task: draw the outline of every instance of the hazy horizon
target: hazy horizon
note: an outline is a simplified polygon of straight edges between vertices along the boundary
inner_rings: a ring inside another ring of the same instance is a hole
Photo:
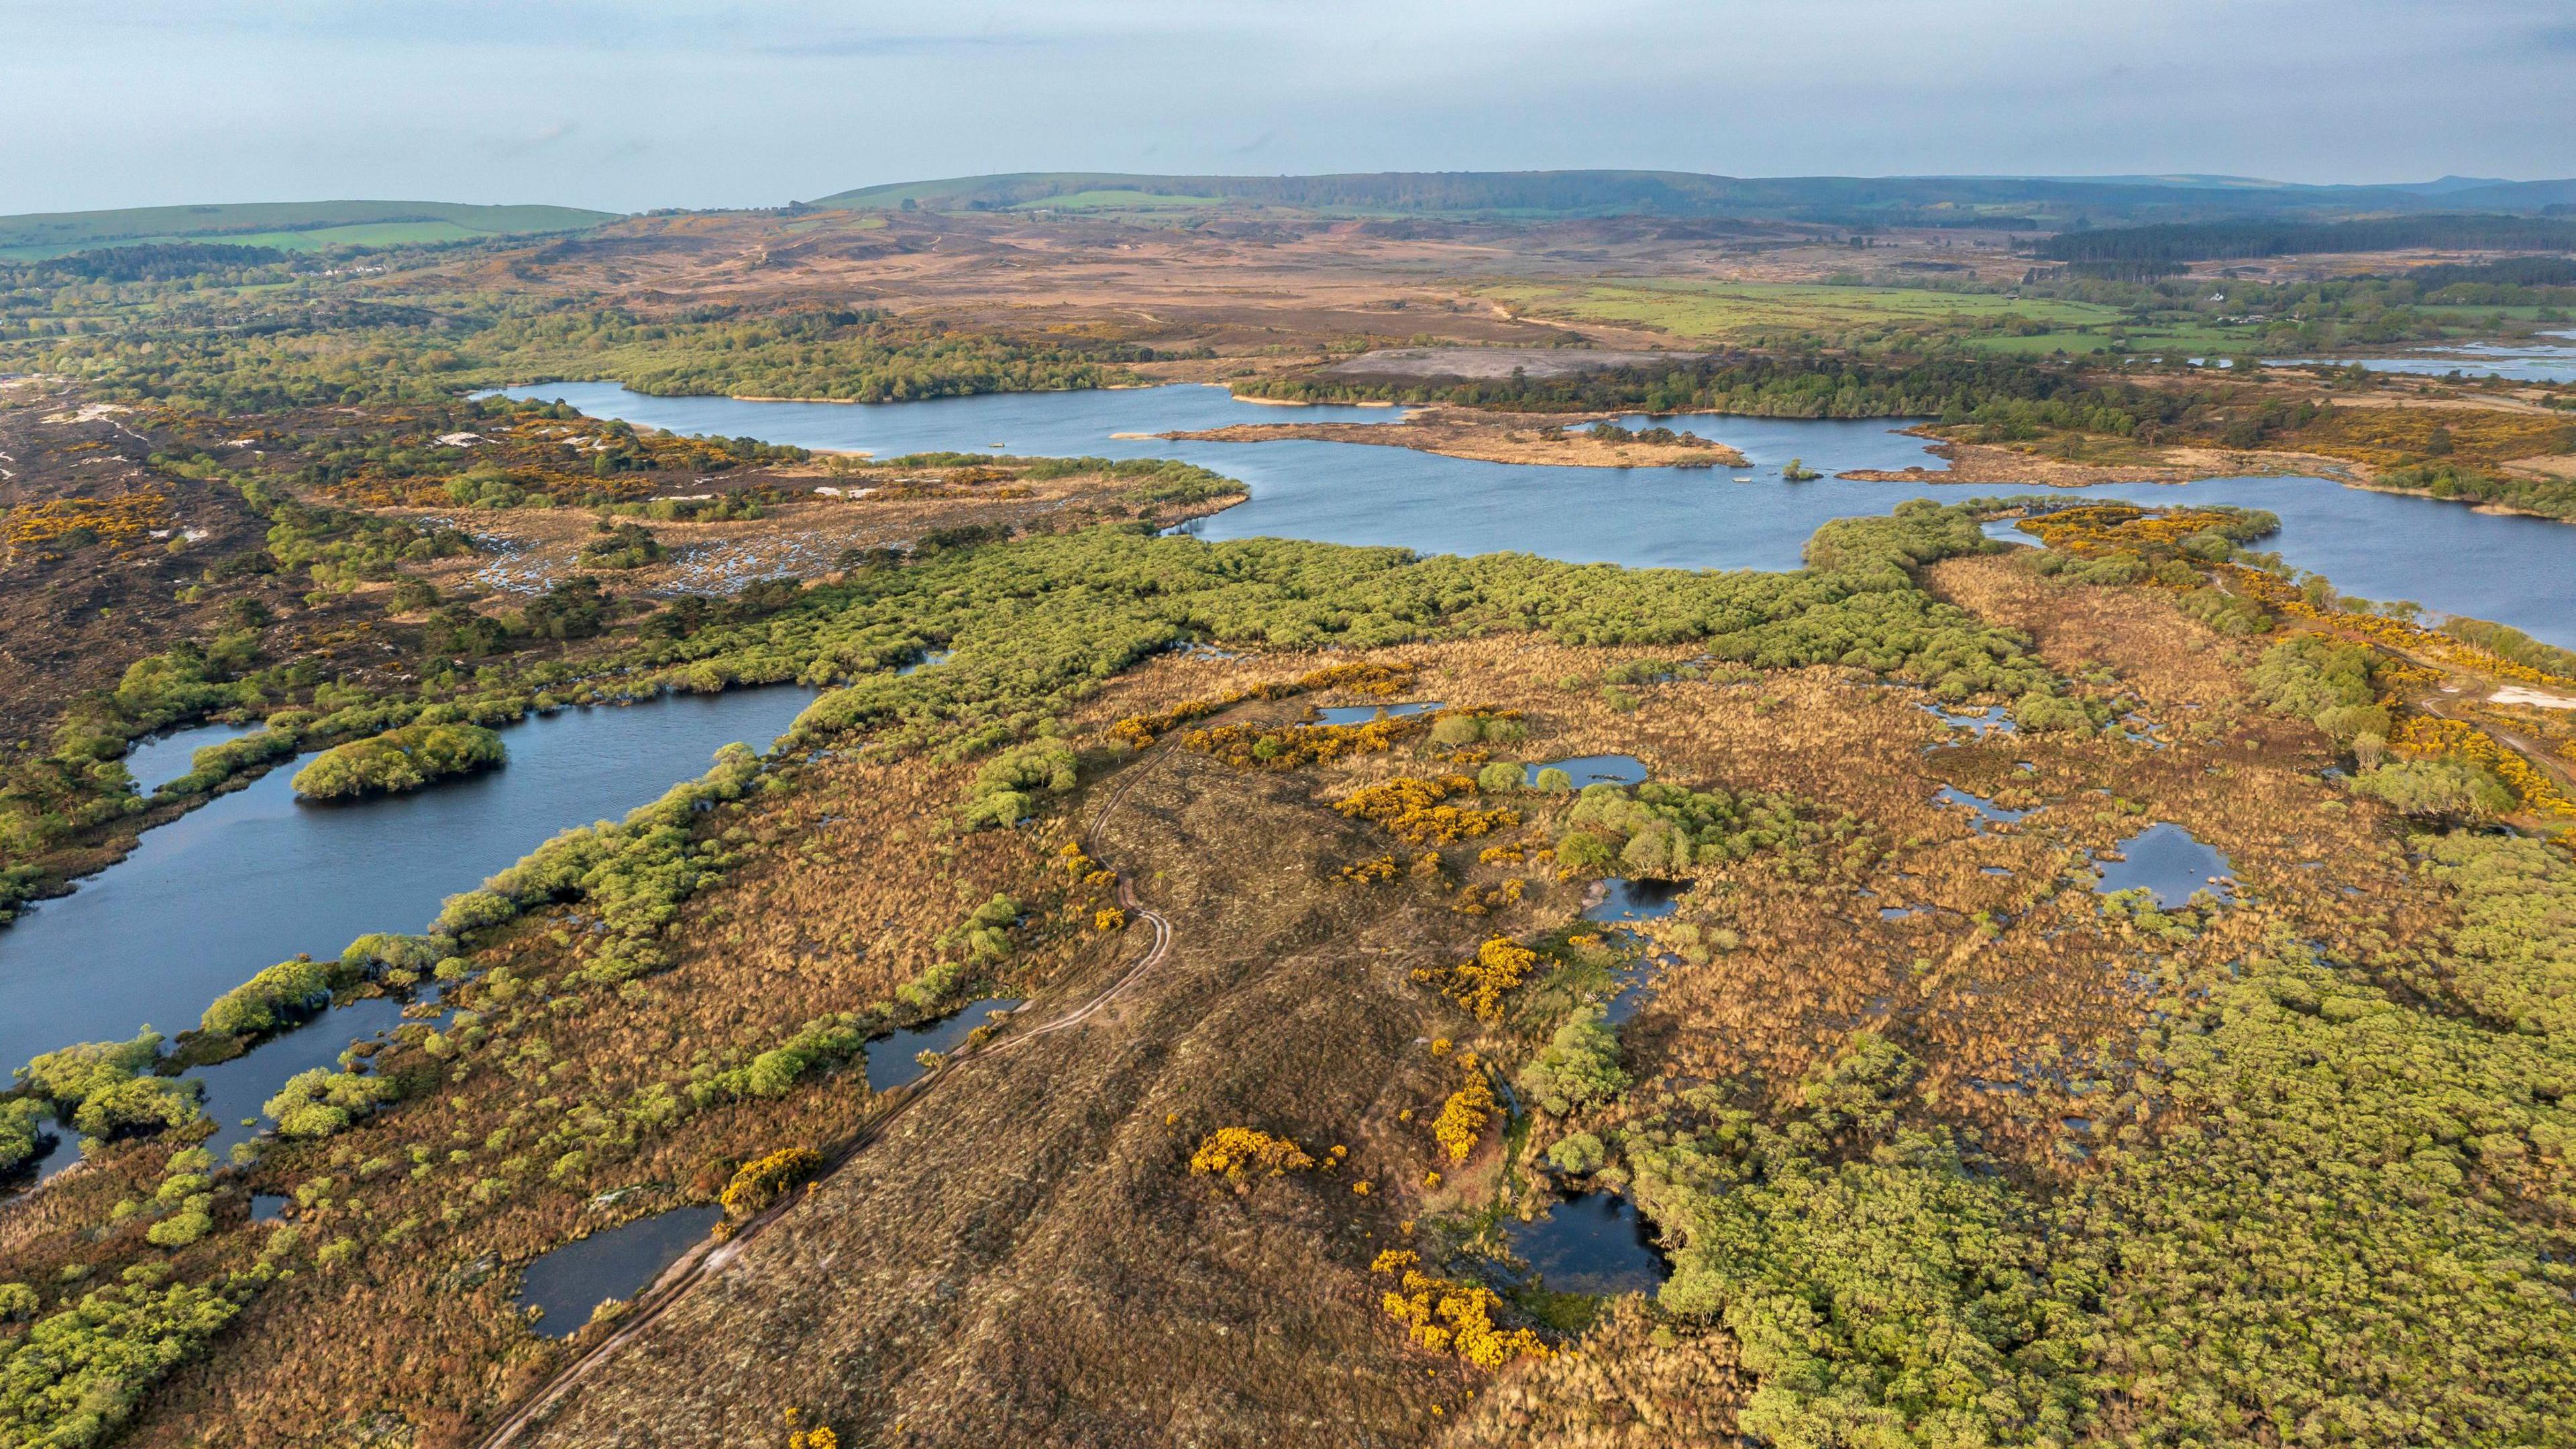
[[[2329,184],[2576,176],[2576,129],[2545,122],[2576,108],[2576,24],[2564,5],[2525,0],[2431,6],[2383,0],[2187,0],[2150,11],[2028,16],[2027,4],[1914,0],[1619,0],[1584,12],[1510,0],[1472,15],[1414,0],[1257,0],[1224,9],[1164,0],[958,0],[936,12],[868,11],[802,0],[755,8],[698,0],[632,5],[286,1],[258,6],[141,0],[113,11],[0,1],[0,120],[14,140],[0,160],[0,212],[351,197],[550,203],[612,210],[773,205],[891,181],[1042,170],[1257,174],[1393,171],[1640,169],[1737,175],[2231,176]]]

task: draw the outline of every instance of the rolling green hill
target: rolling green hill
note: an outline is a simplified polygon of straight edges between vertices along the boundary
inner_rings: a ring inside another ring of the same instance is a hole
[[[859,188],[825,197],[815,204],[863,209],[1002,210],[1052,204],[1062,209],[1174,209],[1180,206],[1266,206],[1353,213],[1553,216],[1653,215],[1791,220],[1828,224],[2001,225],[2050,230],[2080,222],[2191,221],[2249,217],[2331,220],[2358,215],[2460,210],[2472,197],[2480,209],[2527,212],[2567,200],[2576,182],[2474,183],[2471,190],[2440,192],[2421,186],[2311,186],[2223,177],[2016,178],[2009,177],[1739,178],[1679,172],[1582,170],[1578,171],[1393,173],[1256,177],[1135,175],[1112,173],[1026,173],[919,181]]]
[[[223,204],[0,216],[0,256],[33,259],[94,247],[131,243],[211,239],[290,250],[313,250],[332,245],[385,245],[585,230],[618,218],[612,213],[543,205],[495,206],[436,202],[346,201]]]

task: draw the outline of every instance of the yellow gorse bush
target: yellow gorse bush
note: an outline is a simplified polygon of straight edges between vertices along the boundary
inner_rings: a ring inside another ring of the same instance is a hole
[[[821,1167],[822,1158],[814,1149],[799,1146],[773,1152],[738,1169],[721,1195],[720,1202],[729,1217],[753,1216],[776,1202],[788,1189]]]
[[[1499,1020],[1503,998],[1523,982],[1541,959],[1536,951],[1504,937],[1494,937],[1482,944],[1473,958],[1443,972],[1424,970],[1413,973],[1417,981],[1438,984],[1444,993],[1484,1021]]]
[[[1435,1352],[1452,1353],[1469,1363],[1492,1372],[1521,1357],[1546,1358],[1551,1352],[1530,1328],[1499,1330],[1491,1319],[1502,1300],[1485,1287],[1435,1277],[1421,1270],[1419,1254],[1405,1249],[1383,1250],[1372,1264],[1371,1273],[1395,1275],[1398,1287],[1382,1293],[1381,1304],[1386,1314],[1406,1326],[1412,1341]]]
[[[2561,790],[2553,778],[2479,728],[2457,720],[2417,715],[2400,720],[2389,742],[2392,749],[2411,758],[2449,757],[2471,763],[2496,775],[2514,793],[2523,808],[2535,814],[2576,819],[2576,803]]]
[[[1334,804],[1344,816],[1372,820],[1409,845],[1438,845],[1480,836],[1520,824],[1519,813],[1503,806],[1483,809],[1450,805],[1444,801],[1473,792],[1475,782],[1462,774],[1431,779],[1401,777],[1360,788]]]
[[[1462,1053],[1460,1059],[1467,1072],[1460,1088],[1448,1097],[1433,1125],[1433,1136],[1453,1161],[1463,1162],[1473,1153],[1498,1104],[1479,1059],[1472,1053]]]
[[[1221,1175],[1236,1182],[1256,1170],[1265,1170],[1274,1176],[1315,1167],[1315,1159],[1297,1147],[1293,1141],[1250,1128],[1231,1126],[1218,1129],[1203,1140],[1191,1158],[1189,1169],[1193,1175]]]
[[[30,553],[45,554],[76,544],[81,534],[110,549],[126,549],[140,544],[152,529],[168,523],[168,496],[156,491],[138,491],[107,498],[57,498],[22,504],[0,512],[0,543],[9,557]]]
[[[2576,681],[2529,666],[2443,633],[2391,617],[2318,607],[2300,589],[2268,573],[2233,565],[2220,565],[2220,573],[2234,590],[2282,613],[2323,623],[2361,636],[2383,647],[2420,654],[2454,666],[2538,686],[2576,687]]]
[[[1397,873],[1396,863],[1392,854],[1374,857],[1343,868],[1337,873],[1337,879],[1345,883],[1358,884],[1392,881]]]

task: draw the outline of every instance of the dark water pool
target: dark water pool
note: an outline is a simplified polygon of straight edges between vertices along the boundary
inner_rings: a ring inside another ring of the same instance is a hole
[[[586,1324],[600,1303],[632,1300],[693,1245],[705,1238],[722,1216],[720,1207],[687,1205],[582,1238],[544,1254],[527,1265],[515,1302],[544,1310],[534,1330],[546,1337],[568,1337]]]
[[[865,1051],[868,1086],[873,1093],[889,1091],[919,1079],[926,1071],[915,1058],[924,1051],[946,1053],[960,1046],[974,1029],[987,1023],[992,1014],[1013,1010],[1023,1003],[1018,999],[996,999],[975,1002],[954,1014],[924,1026],[901,1030],[867,1044]]]
[[[1539,1285],[1552,1292],[1604,1295],[1655,1290],[1669,1277],[1672,1269],[1650,1240],[1646,1224],[1625,1197],[1607,1192],[1587,1194],[1556,1203],[1546,1218],[1527,1223],[1507,1219],[1503,1228],[1513,1256],[1527,1263]]]
[[[2103,895],[2143,887],[2152,891],[2161,908],[2172,909],[2186,904],[2193,893],[2206,889],[2225,895],[2234,878],[2228,856],[2196,839],[2182,826],[2160,822],[2119,844],[2122,860],[2097,862],[2102,875],[2096,889]]]
[[[1582,911],[1582,919],[1611,925],[1668,917],[1677,910],[1679,898],[1691,888],[1690,881],[1638,880],[1612,877],[1603,880],[1604,898]]]

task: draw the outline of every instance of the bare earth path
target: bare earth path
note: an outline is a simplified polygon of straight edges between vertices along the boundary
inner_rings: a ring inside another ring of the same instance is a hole
[[[746,1222],[726,1240],[707,1239],[681,1256],[642,1296],[627,1322],[569,1362],[481,1440],[479,1449],[500,1449],[518,1442],[523,1432],[571,1390],[616,1357],[617,1353],[652,1327],[701,1283],[737,1259],[746,1245],[785,1216],[805,1194],[792,1194]],[[813,1180],[817,1186],[845,1168],[956,1071],[968,1063],[1002,1057],[1038,1039],[1083,1024],[1112,1003],[1168,957],[1175,934],[1167,917],[1138,903],[1131,878],[1121,872],[1116,893],[1122,907],[1152,928],[1152,945],[1128,970],[1077,1008],[1025,1033],[1015,1032],[988,1046],[969,1046],[953,1054],[831,1154]],[[1131,769],[1096,813],[1084,837],[1096,859],[1104,826],[1128,795],[1160,762],[1160,757]]]

